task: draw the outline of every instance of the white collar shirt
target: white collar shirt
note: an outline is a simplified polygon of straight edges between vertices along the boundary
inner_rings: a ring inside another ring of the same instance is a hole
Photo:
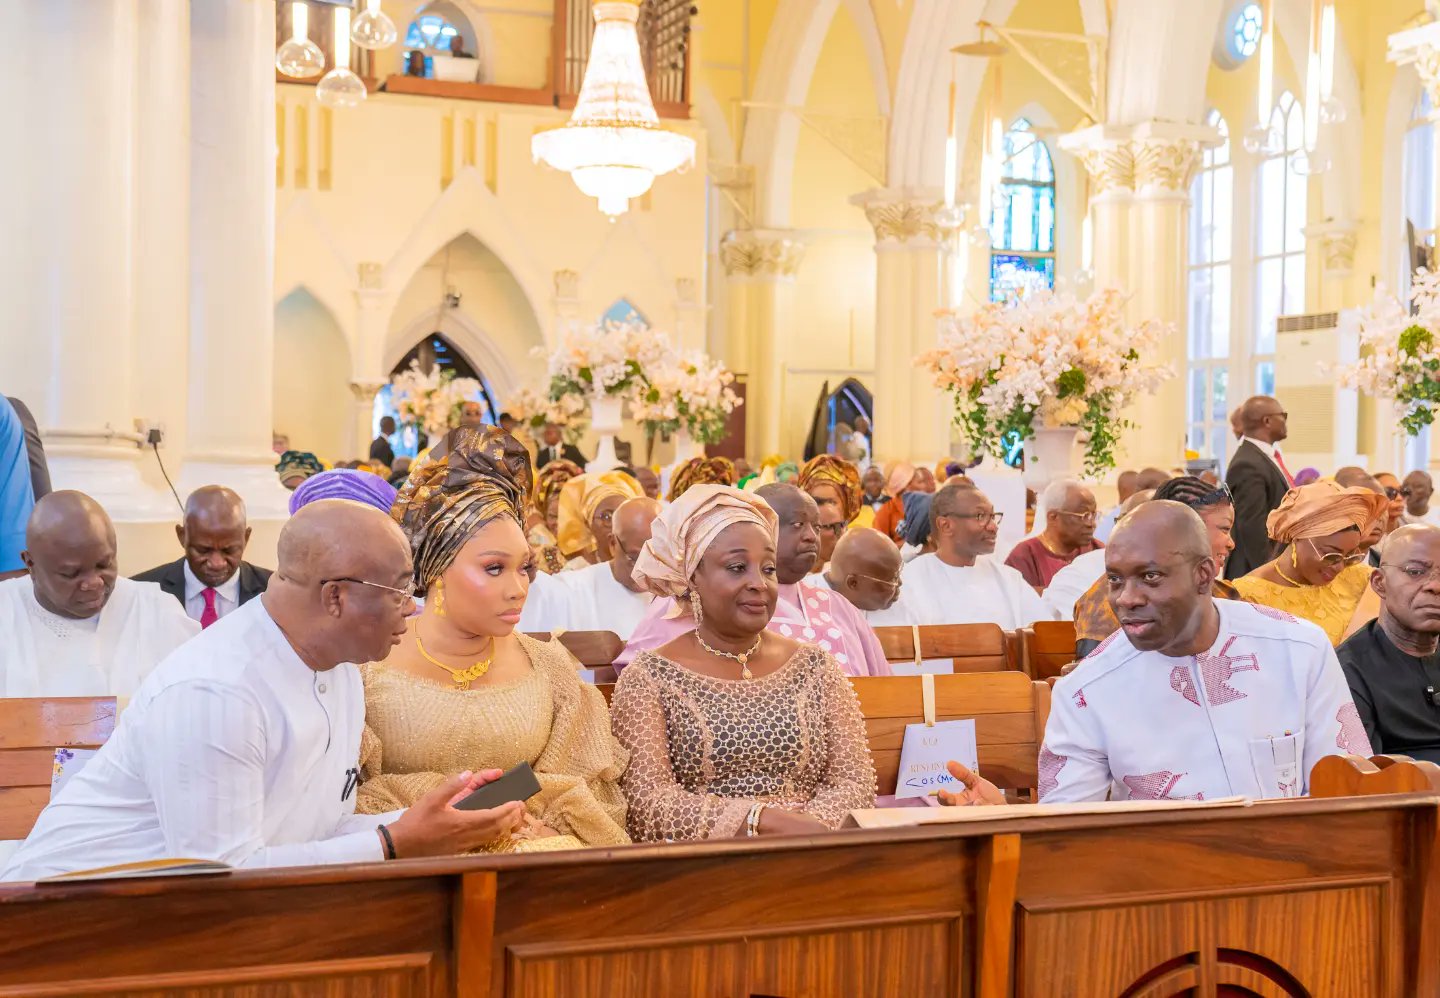
[[[201,620],[205,607],[204,592],[208,587],[195,576],[187,560],[182,562],[185,582],[185,599],[184,603],[187,615],[197,621]],[[217,617],[222,618],[238,608],[240,595],[239,568],[222,586],[214,587],[217,594],[216,605]]]

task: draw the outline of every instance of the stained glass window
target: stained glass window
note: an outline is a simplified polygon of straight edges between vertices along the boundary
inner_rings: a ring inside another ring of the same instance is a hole
[[[1238,9],[1233,16],[1230,34],[1230,47],[1232,55],[1239,61],[1249,58],[1257,50],[1263,28],[1263,14],[1259,3],[1249,3]]]
[[[459,29],[439,14],[422,14],[414,19],[410,24],[406,34],[405,45],[406,49],[437,49],[448,50],[451,38],[459,34]]]
[[[1004,161],[1002,179],[995,196],[990,219],[992,300],[1003,301],[1017,294],[1040,288],[1053,288],[1055,275],[1055,222],[1056,190],[1053,163],[1047,147],[1034,132],[1030,122],[1021,117],[1004,136]]]

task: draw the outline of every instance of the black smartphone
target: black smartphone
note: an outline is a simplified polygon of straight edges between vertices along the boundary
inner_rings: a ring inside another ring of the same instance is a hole
[[[525,801],[539,793],[542,787],[528,762],[523,762],[503,774],[499,779],[481,787],[453,805],[458,810],[484,810],[494,808],[511,801]]]

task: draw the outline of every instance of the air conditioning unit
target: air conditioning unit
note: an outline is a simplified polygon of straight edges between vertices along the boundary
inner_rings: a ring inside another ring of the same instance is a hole
[[[1365,463],[1358,451],[1358,392],[1337,386],[1334,367],[1354,362],[1359,356],[1359,314],[1353,310],[1280,316],[1277,320],[1275,373],[1276,395],[1288,412],[1288,437],[1283,446],[1287,465],[1293,473],[1308,465],[1328,473],[1343,465]]]

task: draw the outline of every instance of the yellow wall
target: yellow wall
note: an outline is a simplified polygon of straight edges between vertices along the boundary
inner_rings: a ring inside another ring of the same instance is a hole
[[[273,419],[276,432],[290,437],[292,448],[312,452],[328,463],[368,456],[352,452],[348,432],[352,398],[349,388],[349,352],[342,333],[329,311],[304,289],[298,289],[280,302],[276,309],[274,362],[275,366]]]

